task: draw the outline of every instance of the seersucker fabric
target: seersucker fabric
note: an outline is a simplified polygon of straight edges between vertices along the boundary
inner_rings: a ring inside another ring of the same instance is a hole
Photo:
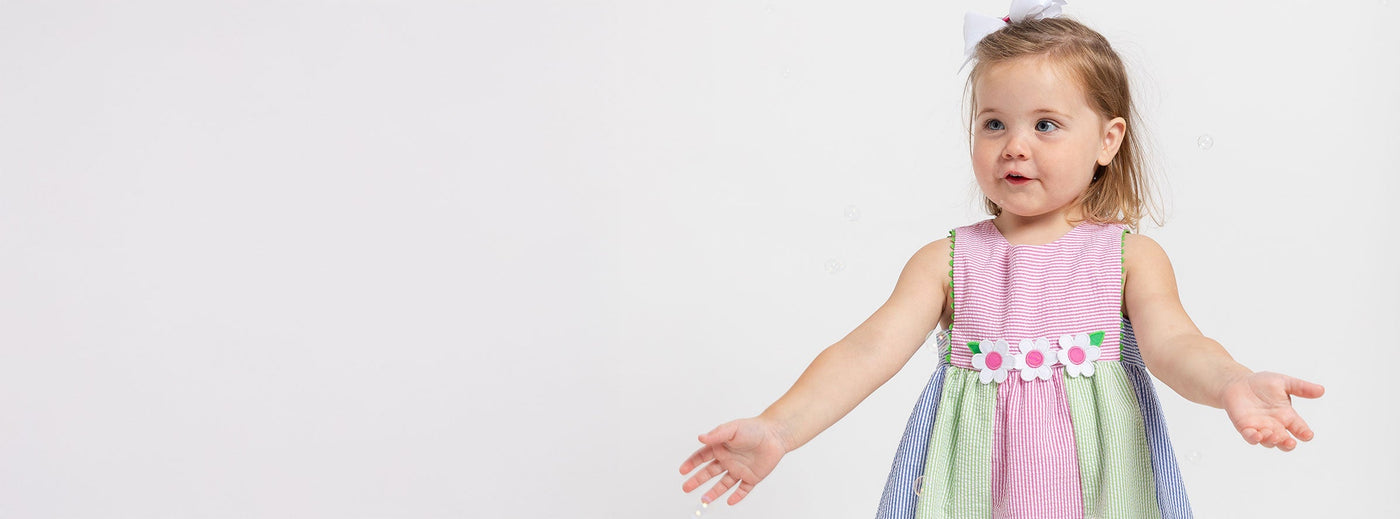
[[[952,326],[936,335],[940,362],[915,405],[897,450],[877,512],[877,519],[984,518],[1190,518],[1192,513],[1155,390],[1139,353],[1129,318],[1123,315],[1123,242],[1128,229],[1123,224],[1082,222],[1053,243],[1011,245],[989,219],[951,231]]]

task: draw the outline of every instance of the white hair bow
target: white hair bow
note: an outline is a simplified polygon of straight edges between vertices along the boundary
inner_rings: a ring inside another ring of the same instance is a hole
[[[971,61],[975,54],[975,47],[983,38],[1013,22],[1020,22],[1026,19],[1040,19],[1058,17],[1061,13],[1061,7],[1066,4],[1066,0],[1012,0],[1009,17],[1003,18],[995,18],[977,13],[966,12],[964,22],[965,60],[959,72]]]

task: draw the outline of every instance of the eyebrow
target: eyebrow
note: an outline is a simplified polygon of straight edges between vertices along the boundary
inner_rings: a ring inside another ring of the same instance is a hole
[[[1046,108],[1040,108],[1031,113],[1039,114],[1044,113],[1054,114],[1066,118],[1071,118],[1069,115],[1058,111]],[[994,108],[986,108],[977,113],[979,117],[984,114],[989,112],[998,113],[999,111]]]

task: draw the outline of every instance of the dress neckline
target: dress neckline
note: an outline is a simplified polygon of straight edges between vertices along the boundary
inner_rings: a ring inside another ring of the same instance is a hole
[[[1031,248],[1051,246],[1059,243],[1068,237],[1080,231],[1080,229],[1086,227],[1090,223],[1087,219],[1081,222],[1061,236],[1050,242],[1041,244],[1013,244],[1009,242],[993,222],[993,219],[987,219],[986,224],[992,229],[992,233],[999,242],[1014,248]]]

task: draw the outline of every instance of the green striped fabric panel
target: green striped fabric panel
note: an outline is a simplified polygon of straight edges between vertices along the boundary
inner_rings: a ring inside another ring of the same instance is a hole
[[[991,517],[991,463],[997,383],[981,384],[977,370],[949,369],[945,376],[944,384],[929,444],[929,455],[923,474],[922,488],[916,506],[915,519]],[[951,455],[937,455],[932,453],[951,453]]]
[[[1096,361],[1092,377],[1066,377],[1066,389],[1077,445],[1085,514],[1099,519],[1161,517],[1156,498],[1151,456],[1140,408],[1131,383],[1121,363],[1116,361]]]

